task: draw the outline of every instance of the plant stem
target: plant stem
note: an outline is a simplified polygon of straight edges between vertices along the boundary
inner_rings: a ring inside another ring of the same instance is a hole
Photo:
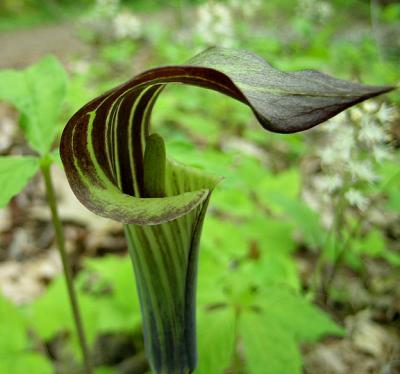
[[[47,199],[51,214],[52,222],[55,232],[56,239],[62,262],[65,279],[67,287],[70,304],[72,311],[76,329],[78,334],[79,342],[84,362],[86,374],[92,374],[93,370],[86,338],[80,313],[77,297],[74,288],[71,268],[65,248],[65,240],[62,225],[58,213],[56,197],[50,171],[50,167],[51,163],[44,160],[41,165],[41,169],[45,182]]]

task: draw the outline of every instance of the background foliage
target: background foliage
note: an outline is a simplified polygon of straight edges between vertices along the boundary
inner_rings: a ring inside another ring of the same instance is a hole
[[[244,106],[215,94],[191,87],[171,86],[161,96],[153,117],[154,128],[166,138],[168,153],[183,162],[225,177],[213,195],[201,245],[198,298],[199,373],[302,373],[334,373],[396,370],[399,354],[399,315],[400,219],[400,181],[398,92],[365,104],[305,134],[284,135],[264,133]],[[0,36],[17,50],[22,46],[12,40],[22,32],[26,39],[38,28],[50,28],[41,43],[61,57],[62,65],[53,57],[38,56],[26,49],[23,61],[15,60],[2,68],[26,67],[31,62],[36,64],[22,71],[0,71],[0,100],[9,104],[0,113],[0,201],[1,209],[0,243],[2,294],[0,301],[0,372],[24,373],[28,367],[32,373],[75,373],[80,359],[63,280],[58,276],[59,268],[48,260],[55,243],[51,231],[46,239],[36,233],[48,232],[48,216],[42,213],[43,193],[35,174],[39,167],[38,157],[58,164],[57,139],[62,125],[73,112],[91,98],[153,65],[180,63],[211,44],[243,48],[254,51],[282,70],[313,68],[347,79],[373,84],[398,84],[400,5],[395,1],[291,0],[269,1],[127,1],[54,1],[17,0],[0,3]],[[91,216],[71,198],[61,171],[53,170],[59,178],[59,199],[86,329],[98,373],[137,373],[147,371],[143,352],[139,306],[131,267],[120,227]],[[37,259],[50,268],[44,276],[26,275],[39,289],[25,296],[21,270],[9,275],[10,265],[22,269]],[[52,35],[59,28],[71,30],[80,48],[52,46]],[[10,199],[22,190],[30,180],[28,187],[5,208]]]

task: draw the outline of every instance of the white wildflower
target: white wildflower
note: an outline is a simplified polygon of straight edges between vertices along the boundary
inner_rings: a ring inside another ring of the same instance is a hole
[[[350,161],[347,166],[347,168],[354,181],[358,181],[361,180],[370,183],[377,181],[379,179],[378,177],[373,170],[369,161]]]
[[[363,110],[368,113],[376,113],[379,107],[378,103],[375,101],[370,100],[365,102],[362,105]]]
[[[74,63],[73,62],[72,68],[73,72],[74,72],[80,75],[84,74],[88,72],[90,67],[90,63],[88,61],[84,60],[79,60]]]
[[[334,143],[334,147],[338,153],[338,157],[342,160],[347,160],[351,157],[351,152],[355,145],[354,132],[354,128],[347,126],[343,126],[336,134]]]
[[[350,117],[352,121],[357,123],[358,121],[359,123],[363,116],[363,112],[357,107],[350,110]]]
[[[361,127],[358,134],[358,140],[364,143],[365,145],[370,146],[375,145],[373,144],[383,143],[388,140],[388,136],[383,127],[379,126],[366,116],[361,120]]]
[[[368,205],[368,200],[360,191],[351,188],[345,193],[345,197],[346,199],[350,204],[350,205],[354,206],[360,210],[362,211],[366,209]]]
[[[114,32],[116,37],[121,39],[126,37],[135,38],[139,38],[141,31],[141,23],[140,19],[130,12],[122,12],[115,17],[113,21]]]
[[[343,127],[339,130],[331,133],[329,133],[328,140],[323,148],[317,149],[317,154],[320,158],[323,165],[339,166],[339,164],[346,163],[350,159],[352,150],[355,144],[354,139],[354,129],[348,126],[347,127]],[[336,126],[335,121],[331,126]]]
[[[397,113],[394,107],[390,107],[383,103],[376,114],[377,119],[382,123],[393,122],[397,117]]]
[[[245,1],[237,0],[230,0],[228,4],[233,9],[241,13],[244,17],[249,18],[255,16],[260,9],[262,5],[262,1],[260,0],[248,0],[244,2]]]
[[[96,0],[95,6],[94,9],[94,15],[100,18],[107,18],[112,16],[116,14],[120,5],[120,4],[119,0]]]
[[[315,187],[322,192],[325,192],[330,194],[334,192],[340,188],[343,184],[343,180],[340,176],[336,174],[337,175],[325,175],[319,176],[315,178],[314,183]]]
[[[319,2],[318,3],[318,10],[317,8],[318,15],[321,21],[324,21],[328,19],[332,16],[333,13],[333,9],[330,3],[329,2],[321,1]]]
[[[345,180],[357,184],[357,189],[353,188],[348,189],[343,198],[348,202],[348,206],[356,207],[363,212],[370,204],[369,195],[364,195],[362,191],[369,192],[367,185],[380,179],[376,167],[379,162],[392,158],[391,148],[388,143],[390,136],[388,129],[391,121],[395,118],[396,112],[384,104],[380,106],[375,102],[369,102],[352,109],[345,115],[338,116],[329,121],[328,125],[324,127],[320,144],[316,150],[316,154],[319,158],[320,166],[320,172],[313,180],[312,185],[317,194],[320,201],[320,210],[329,207],[332,202],[342,198],[340,192],[343,188]]]
[[[329,132],[331,132],[336,133],[336,129],[337,130],[346,124],[347,121],[347,117],[345,113],[343,111],[332,118],[327,122],[327,126],[323,126],[319,129]]]
[[[297,8],[298,8],[298,13],[300,13],[306,18],[320,22],[326,21],[333,13],[333,9],[330,3],[325,1],[317,0],[299,0]]]
[[[198,20],[196,26],[196,34],[202,41],[209,45],[213,45],[218,44],[227,47],[232,46],[234,37],[234,26],[231,11],[229,7],[221,3],[204,3],[198,9]]]
[[[325,165],[331,165],[335,163],[336,163],[337,159],[336,151],[332,148],[327,146],[323,148],[318,150],[317,153],[320,158],[322,164]]]
[[[392,154],[389,152],[388,147],[376,145],[372,147],[372,155],[376,162],[380,163],[383,161],[388,160],[392,158]]]

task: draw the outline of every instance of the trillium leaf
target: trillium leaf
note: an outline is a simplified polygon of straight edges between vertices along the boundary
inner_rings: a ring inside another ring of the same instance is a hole
[[[194,209],[207,195],[206,191],[184,191],[180,193],[192,192],[184,197],[172,196],[158,200],[147,199],[140,202],[134,199],[144,197],[144,153],[147,138],[150,134],[150,118],[152,109],[159,94],[167,83],[183,83],[199,86],[221,92],[250,106],[264,128],[276,132],[287,133],[305,130],[324,121],[350,106],[366,99],[391,90],[389,86],[375,87],[342,81],[315,71],[306,71],[287,73],[276,70],[258,56],[246,51],[220,48],[212,48],[198,55],[185,65],[160,67],[149,70],[89,102],[72,117],[63,133],[61,145],[61,156],[72,188],[81,202],[96,213],[125,223],[154,224],[174,219]],[[211,182],[211,189],[217,182]]]

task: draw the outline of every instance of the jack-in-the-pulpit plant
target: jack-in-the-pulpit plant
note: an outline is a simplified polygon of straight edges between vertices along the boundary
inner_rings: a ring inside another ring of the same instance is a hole
[[[61,155],[70,184],[78,199],[88,208],[97,214],[123,223],[134,268],[142,311],[145,348],[152,369],[155,373],[180,374],[193,372],[196,366],[195,299],[197,263],[200,234],[210,195],[219,179],[203,171],[181,165],[167,157],[163,139],[157,134],[151,132],[150,121],[152,109],[159,95],[167,83],[184,83],[214,90],[231,97],[249,106],[263,127],[273,132],[290,133],[309,129],[356,103],[391,90],[388,86],[376,87],[351,83],[311,70],[287,73],[276,70],[258,56],[243,50],[212,48],[196,56],[186,65],[158,67],[147,71],[89,102],[72,117],[64,130],[61,141]]]

